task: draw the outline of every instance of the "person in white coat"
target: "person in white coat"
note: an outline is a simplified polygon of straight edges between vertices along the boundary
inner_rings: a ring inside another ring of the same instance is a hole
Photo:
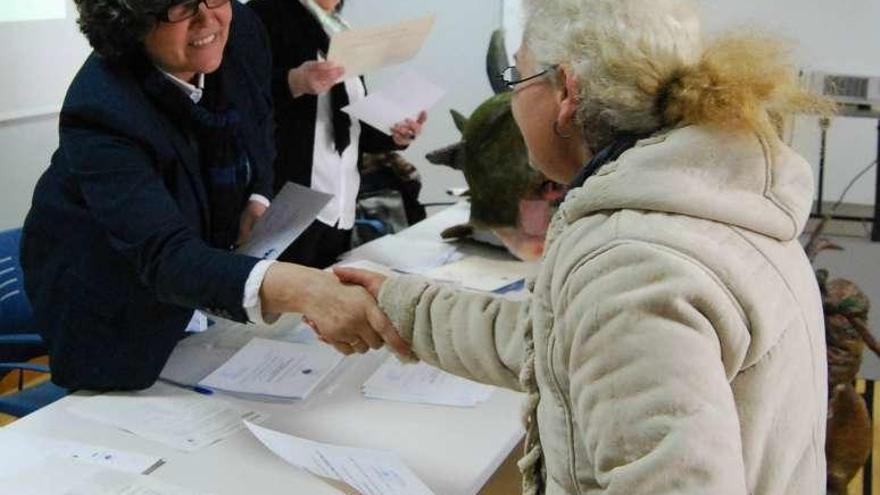
[[[803,92],[777,41],[747,33],[704,43],[695,6],[684,0],[527,0],[527,30],[515,69],[506,72],[514,92],[513,109],[535,165],[553,179],[573,185],[551,226],[541,272],[530,284],[531,298],[525,302],[455,289],[412,276],[387,278],[364,271],[336,270],[341,280],[367,287],[421,360],[464,377],[528,392],[526,452],[520,463],[527,494],[666,494],[809,495],[825,493],[826,364],[822,306],[816,279],[798,239],[807,220],[813,197],[811,166],[781,141],[774,123],[787,112],[824,109],[824,101]]]

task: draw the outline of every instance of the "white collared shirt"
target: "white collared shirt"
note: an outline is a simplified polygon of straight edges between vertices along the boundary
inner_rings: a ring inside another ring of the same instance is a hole
[[[356,212],[356,204],[361,178],[358,170],[359,152],[359,141],[361,133],[361,123],[352,117],[349,129],[350,143],[341,155],[336,148],[333,124],[333,114],[331,94],[327,92],[318,96],[317,111],[311,180],[311,188],[332,195],[332,199],[318,215],[318,220],[326,225],[349,231],[354,227]],[[359,77],[343,81],[351,103],[364,98],[367,93]]]
[[[257,324],[265,324],[259,292],[267,271],[275,262],[271,260],[262,260],[254,266],[246,281],[242,305],[250,322]],[[196,85],[182,80],[162,70],[162,72],[169,80],[186,93],[195,104],[199,103],[203,96],[205,74],[198,74]],[[194,333],[204,332],[208,327],[208,317],[200,311],[196,310],[185,332]],[[259,202],[267,207],[271,204],[267,197],[257,194],[252,194],[248,200]],[[267,314],[267,319],[278,319],[274,315],[270,318]]]
[[[350,128],[350,144],[341,154],[336,150],[333,123],[333,111],[330,91],[318,96],[311,182],[311,188],[332,195],[332,199],[319,214],[317,219],[326,225],[344,230],[353,229],[356,215],[356,203],[360,185],[360,175],[358,169],[361,128],[360,122],[352,117]],[[313,15],[329,38],[349,28],[348,23],[335,12],[331,13],[327,12],[313,0],[300,0],[301,4]],[[366,90],[359,77],[343,81],[350,103],[365,98]],[[318,60],[324,60],[320,50],[317,56]]]

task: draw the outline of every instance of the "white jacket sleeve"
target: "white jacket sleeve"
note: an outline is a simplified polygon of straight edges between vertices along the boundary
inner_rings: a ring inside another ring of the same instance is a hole
[[[433,285],[426,279],[412,276],[389,278],[383,286],[379,298],[379,304],[399,330],[403,338],[411,343],[418,358],[432,365],[468,379],[520,391],[519,376],[525,353],[524,333],[530,330],[528,301],[513,301],[489,294],[459,290],[447,286]]]
[[[552,373],[567,377],[574,423],[595,472],[590,474],[604,488],[603,495],[724,494],[747,494],[738,415],[730,382],[737,372],[724,366],[737,367],[728,351],[730,346],[742,349],[747,342],[745,326],[735,301],[707,270],[689,258],[665,248],[644,243],[635,243],[616,246],[575,268],[556,292],[557,337],[565,340],[561,366]]]

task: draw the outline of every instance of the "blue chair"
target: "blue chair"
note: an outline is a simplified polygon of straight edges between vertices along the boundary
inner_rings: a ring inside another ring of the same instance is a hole
[[[0,376],[12,372],[18,372],[18,392],[0,397],[0,413],[18,417],[24,416],[67,395],[68,391],[48,381],[28,388],[24,388],[24,371],[32,371],[42,373],[49,373],[48,367],[24,362],[31,358],[47,354],[46,347],[36,328],[32,310],[25,293],[23,285],[23,275],[19,260],[19,252],[21,228],[0,232]]]

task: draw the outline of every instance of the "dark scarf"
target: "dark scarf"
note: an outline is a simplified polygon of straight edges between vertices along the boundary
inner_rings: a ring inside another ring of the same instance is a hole
[[[570,184],[569,189],[582,187],[588,179],[597,173],[606,164],[616,161],[622,154],[635,146],[638,141],[649,136],[645,134],[633,134],[625,133],[619,135],[607,146],[596,153]]]
[[[214,74],[206,76],[203,97],[199,104],[195,104],[185,92],[149,63],[144,56],[136,69],[148,97],[182,130],[194,138],[198,148],[202,177],[208,193],[210,213],[208,240],[212,246],[223,249],[231,249],[237,239],[239,227],[239,218],[245,203],[250,173],[249,163],[239,131],[240,115],[228,101],[226,91],[231,85],[229,72],[224,65]]]
[[[333,130],[336,150],[341,155],[351,143],[351,137],[350,133],[351,121],[350,116],[341,110],[350,103],[349,97],[344,82],[340,82],[331,89],[330,94]],[[317,19],[297,0],[288,0],[305,20],[301,37],[309,44],[314,44],[313,53],[319,50],[326,55],[329,51],[330,39]]]

